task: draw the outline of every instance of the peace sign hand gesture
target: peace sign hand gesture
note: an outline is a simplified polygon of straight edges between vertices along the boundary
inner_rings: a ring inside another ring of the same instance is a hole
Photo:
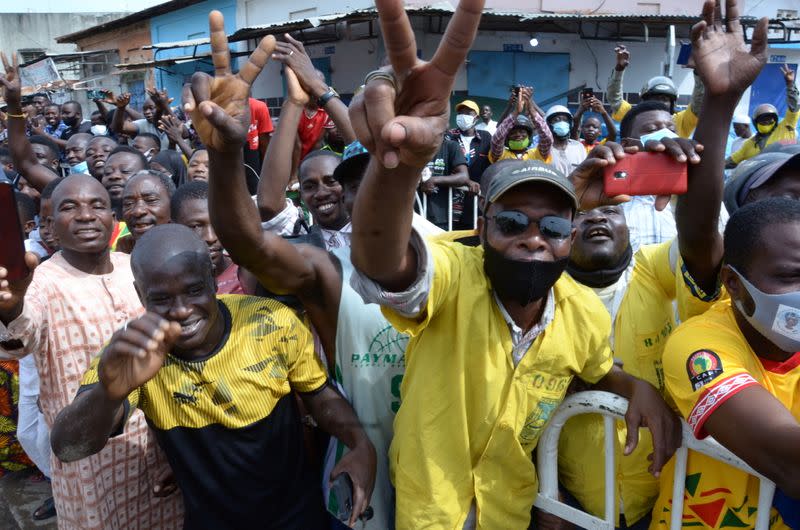
[[[5,75],[0,75],[0,82],[4,89],[4,98],[10,108],[16,109],[20,107],[21,103],[21,84],[19,74],[19,66],[17,52],[12,53],[12,63],[9,63],[5,53],[0,52],[0,57],[4,67]]]
[[[401,0],[376,0],[381,28],[390,65],[368,75],[363,92],[354,98],[349,110],[351,122],[358,140],[387,168],[394,168],[401,164],[414,168],[422,168],[438,150],[449,119],[449,98],[458,69],[463,64],[475,36],[485,0],[461,0],[431,61],[427,62],[418,58],[414,33]]]
[[[263,38],[258,47],[250,56],[247,62],[236,75],[231,72],[227,37],[225,32],[223,15],[216,10],[209,13],[209,23],[212,57],[215,70],[214,77],[202,72],[196,72],[192,77],[191,83],[184,85],[182,98],[184,111],[191,113],[193,124],[202,142],[209,149],[221,152],[234,152],[240,150],[246,139],[250,118],[248,99],[251,86],[266,64],[275,47],[275,39],[271,35]]]
[[[795,72],[784,63],[781,67],[781,71],[785,79],[787,85],[793,85],[795,78]]]

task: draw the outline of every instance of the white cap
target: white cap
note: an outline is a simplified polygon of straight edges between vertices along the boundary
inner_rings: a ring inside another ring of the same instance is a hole
[[[750,117],[746,114],[738,113],[733,116],[733,118],[732,123],[737,124],[745,124],[750,125],[751,123]]]

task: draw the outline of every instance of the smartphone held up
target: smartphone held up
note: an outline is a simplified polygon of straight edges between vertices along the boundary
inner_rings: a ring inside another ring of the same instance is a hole
[[[688,175],[687,164],[676,161],[668,153],[654,152],[641,152],[634,154],[630,154],[604,169],[604,190],[607,196],[626,195],[679,195],[687,192],[688,185]]]
[[[0,168],[0,233],[0,263],[7,271],[6,280],[20,280],[29,274],[29,270],[25,262],[25,251],[23,230],[19,218],[15,194],[15,185]]]

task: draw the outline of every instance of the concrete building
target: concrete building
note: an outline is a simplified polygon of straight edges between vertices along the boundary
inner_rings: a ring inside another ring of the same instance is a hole
[[[679,103],[687,104],[693,87],[692,72],[675,64],[681,42],[688,42],[690,28],[698,19],[702,0],[650,0],[646,1],[614,0],[534,0],[522,6],[515,0],[489,0],[476,43],[456,82],[453,100],[468,96],[494,105],[500,113],[511,85],[522,82],[536,87],[536,99],[545,106],[556,103],[575,103],[580,87],[591,87],[602,96],[614,61],[613,47],[621,41],[632,51],[631,67],[626,71],[624,89],[629,100],[636,102],[640,88],[652,75],[671,74],[680,91]],[[194,71],[211,71],[207,34],[207,13],[212,9],[222,10],[234,55],[242,56],[255,47],[261,35],[290,32],[304,42],[316,66],[346,99],[369,71],[381,65],[384,55],[373,0],[346,0],[340,3],[315,0],[174,0],[158,6],[162,11],[150,20],[151,41],[152,59],[120,65],[126,71],[156,68],[153,79],[175,97]],[[751,29],[759,16],[768,16],[775,21],[769,38],[793,43],[772,44],[768,67],[740,104],[740,110],[747,111],[757,101],[783,102],[779,65],[800,63],[800,23],[797,19],[796,0],[748,0],[744,7],[745,23]],[[456,0],[406,0],[422,58],[429,58],[438,44]],[[267,101],[273,112],[279,109],[285,91],[279,65],[270,63],[254,85],[253,96]]]

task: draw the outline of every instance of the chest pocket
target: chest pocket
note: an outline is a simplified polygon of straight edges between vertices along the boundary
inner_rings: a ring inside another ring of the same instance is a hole
[[[572,378],[570,374],[557,375],[539,371],[533,371],[524,378],[525,409],[519,415],[525,415],[519,434],[519,441],[523,446],[533,445],[537,442],[544,428],[559,405],[563,400],[568,386]]]

